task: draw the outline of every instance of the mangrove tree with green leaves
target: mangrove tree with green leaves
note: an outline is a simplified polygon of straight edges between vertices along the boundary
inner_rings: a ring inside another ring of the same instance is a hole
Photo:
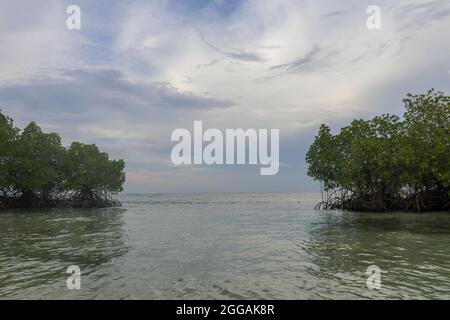
[[[124,160],[110,160],[108,154],[102,152],[94,145],[89,145],[78,142],[74,142],[67,148],[62,145],[61,138],[57,133],[46,133],[33,121],[22,130],[15,127],[12,119],[0,112],[0,208],[69,206],[96,207],[119,206],[119,202],[113,199],[114,195],[121,191],[125,181],[124,166]]]
[[[316,207],[320,209],[342,209],[360,211],[379,211],[402,210],[421,211],[450,210],[450,97],[432,89],[424,94],[414,95],[410,94],[403,100],[406,110],[402,118],[395,115],[385,114],[377,116],[370,120],[354,120],[337,134],[333,134],[328,125],[322,124],[317,135],[306,156],[308,167],[308,175],[321,182],[323,199]]]

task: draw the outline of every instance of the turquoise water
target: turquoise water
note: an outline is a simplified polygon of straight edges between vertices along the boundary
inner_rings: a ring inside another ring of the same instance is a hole
[[[320,212],[311,209],[320,198],[315,194],[214,194],[162,195],[121,195],[122,208],[88,210],[66,209],[8,211],[0,213],[0,298],[63,299],[95,298],[100,299],[361,299],[369,298],[406,299],[450,299],[450,215],[446,213],[419,214],[405,213],[362,214],[336,211]],[[68,290],[66,286],[66,268],[75,264],[81,268],[81,290]],[[377,265],[381,270],[381,290],[368,289],[366,270],[371,265]]]

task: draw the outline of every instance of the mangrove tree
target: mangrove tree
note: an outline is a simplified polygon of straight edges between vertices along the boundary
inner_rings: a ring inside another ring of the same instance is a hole
[[[67,148],[62,145],[61,138],[57,133],[46,133],[33,121],[22,130],[15,127],[12,119],[0,112],[0,208],[70,206],[95,207],[117,206],[121,204],[112,196],[121,191],[125,178],[123,160],[110,160],[108,155],[100,151],[97,146],[74,142]]]
[[[322,124],[318,133],[306,156],[308,167],[308,175],[321,182],[323,199],[316,207],[324,209],[342,209],[364,211],[410,210],[417,211],[450,210],[450,97],[433,89],[424,94],[414,95],[410,94],[403,100],[406,110],[402,118],[395,115],[385,114],[377,116],[370,120],[354,120],[337,134],[333,134],[329,126]]]

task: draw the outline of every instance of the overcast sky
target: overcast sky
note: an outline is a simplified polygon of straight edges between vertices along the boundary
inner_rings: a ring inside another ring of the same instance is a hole
[[[402,114],[401,98],[408,92],[420,93],[432,87],[450,93],[450,1],[320,0],[263,0],[84,1],[18,1],[0,0],[0,108],[15,119],[20,128],[34,119],[46,130],[60,133],[66,145],[74,140],[96,144],[113,158],[123,158],[126,162],[127,180],[125,190],[129,192],[240,192],[318,191],[318,185],[306,176],[305,154],[320,124],[327,123],[336,130],[354,118],[367,118],[382,112]],[[193,120],[202,120],[205,128],[280,128],[280,172],[274,176],[259,176],[259,166],[173,166],[170,157],[171,148],[170,135],[175,128],[193,129]],[[81,8],[81,30],[67,30],[67,6],[75,4]],[[369,30],[366,26],[368,5],[381,7],[381,30]]]

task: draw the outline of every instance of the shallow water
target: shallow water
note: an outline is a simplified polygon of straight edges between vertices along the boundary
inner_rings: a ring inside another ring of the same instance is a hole
[[[121,195],[122,208],[88,210],[68,209],[9,211],[0,213],[0,298],[63,299],[92,298],[107,299],[354,299],[366,298],[409,299],[450,299],[450,215],[446,213],[419,214],[409,213],[394,213],[372,214],[312,211],[312,207],[319,198],[314,194],[193,194],[189,195]],[[81,267],[81,290],[68,290],[66,286],[66,268],[72,264]],[[372,264],[381,268],[381,290],[368,289],[366,270]]]

